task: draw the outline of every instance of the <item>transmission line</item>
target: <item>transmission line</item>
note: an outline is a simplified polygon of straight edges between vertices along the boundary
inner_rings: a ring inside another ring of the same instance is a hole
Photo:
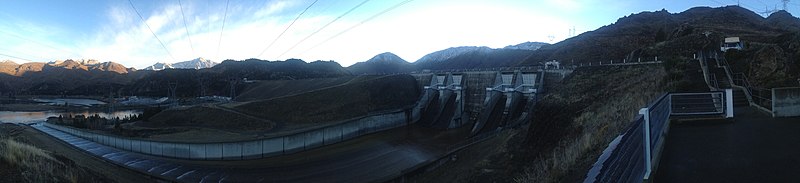
[[[183,18],[183,22],[187,36],[188,41],[191,49],[192,50],[192,54],[196,55],[196,53],[193,47],[193,44],[191,40],[191,36],[189,32],[188,27],[186,23],[185,15],[183,10],[181,0],[178,0],[182,17]]]
[[[218,47],[216,55],[217,59],[219,59],[220,46],[221,46],[223,31],[224,31],[225,23],[226,20],[229,3],[229,0],[227,0],[226,3],[225,12],[223,18],[222,26],[221,29],[218,43]]]
[[[82,55],[72,51],[54,47],[47,44],[42,43],[37,41],[20,36],[13,33],[8,32],[0,29],[0,32],[4,33],[11,36],[16,37],[20,39],[28,41],[42,46],[48,47],[53,49],[62,51],[66,53],[74,54],[74,56],[82,57]]]
[[[318,0],[316,0],[313,2],[300,13],[277,37],[264,49],[261,52],[256,58],[257,58],[264,54],[267,50],[273,46],[275,42],[281,38],[292,26],[302,15],[306,13],[307,10],[311,8],[314,4],[318,2]]]
[[[14,58],[23,60],[31,62],[33,62],[32,60],[24,58],[14,56],[1,53],[0,52],[0,56],[4,56]]]
[[[345,33],[350,31],[355,28],[380,16],[384,14],[402,6],[413,1],[414,0],[405,0],[376,14],[344,30],[334,35],[304,51],[300,53],[302,54],[301,55],[325,43]]]
[[[335,22],[353,11],[366,3],[370,1],[371,0],[364,0],[364,1],[354,7],[350,9],[346,12],[336,18],[322,27],[311,34],[307,36],[295,44],[287,50],[278,56],[279,57],[283,56],[284,55],[306,40],[319,32]]]
[[[144,19],[143,17],[138,11],[135,7],[131,0],[128,0],[128,1],[133,9],[140,18],[143,23],[145,24],[148,29],[152,34],[159,42],[164,49],[172,59],[173,61],[177,61],[176,60],[171,53],[167,48],[164,43],[160,40],[151,28]]]

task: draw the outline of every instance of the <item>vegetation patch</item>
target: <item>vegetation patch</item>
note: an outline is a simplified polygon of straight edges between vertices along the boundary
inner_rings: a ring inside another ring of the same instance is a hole
[[[93,174],[82,168],[77,166],[70,160],[66,158],[56,156],[46,151],[30,145],[8,138],[2,138],[0,141],[0,168],[5,176],[4,181],[16,182],[20,181],[25,182],[107,182],[110,180],[104,180],[97,175]]]

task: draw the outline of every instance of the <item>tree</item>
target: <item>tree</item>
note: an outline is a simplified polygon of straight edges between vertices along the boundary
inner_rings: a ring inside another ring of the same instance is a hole
[[[655,38],[655,42],[661,42],[666,41],[666,34],[663,27],[659,29],[656,33]]]

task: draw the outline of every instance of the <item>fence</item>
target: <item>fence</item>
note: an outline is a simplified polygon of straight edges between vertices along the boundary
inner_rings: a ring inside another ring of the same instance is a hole
[[[694,115],[723,114],[727,118],[732,117],[732,90],[728,89],[724,92],[694,93],[670,93],[662,95],[646,107],[641,109],[624,133],[613,140],[590,170],[584,182],[641,182],[650,178],[654,162],[658,160],[668,130],[670,115]],[[708,112],[704,109],[699,112],[680,108],[684,105],[689,105],[687,101],[701,105],[712,106],[725,106],[722,111]],[[724,99],[713,99],[718,96],[724,96]]]
[[[659,61],[657,56],[652,58],[654,60],[648,60],[646,58],[643,62],[642,58],[638,58],[637,60],[633,60],[629,61],[625,59],[619,60],[613,60],[605,61],[589,62],[581,63],[574,66],[578,67],[597,66],[614,66],[631,65],[652,64],[658,64],[664,62],[660,60]]]
[[[332,144],[364,135],[405,125],[408,119],[404,111],[386,114],[370,116],[327,127],[274,138],[252,140],[248,141],[215,143],[190,143],[164,142],[125,138],[95,133],[64,126],[44,123],[44,126],[105,145],[116,148],[150,155],[173,158],[201,160],[235,160],[254,159],[294,153],[311,149],[325,145]]]

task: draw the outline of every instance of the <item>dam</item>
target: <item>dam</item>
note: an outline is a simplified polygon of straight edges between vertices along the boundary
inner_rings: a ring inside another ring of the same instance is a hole
[[[324,182],[352,178],[375,181],[388,180],[402,175],[428,163],[435,161],[462,147],[455,145],[467,140],[473,140],[482,134],[493,134],[504,128],[513,127],[529,121],[536,97],[543,87],[543,70],[512,70],[508,71],[477,71],[411,74],[421,88],[419,99],[411,109],[363,117],[346,122],[277,137],[239,142],[185,143],[131,139],[50,124],[36,125],[35,128],[93,155],[106,159],[115,164],[166,180],[185,182],[196,182],[205,180],[274,181],[278,182],[317,181]],[[226,165],[226,169],[215,168],[209,164]],[[286,161],[298,158],[304,161]],[[375,169],[366,167],[382,167],[386,169]],[[307,167],[329,167],[321,169]],[[274,162],[268,164],[257,162]]]

